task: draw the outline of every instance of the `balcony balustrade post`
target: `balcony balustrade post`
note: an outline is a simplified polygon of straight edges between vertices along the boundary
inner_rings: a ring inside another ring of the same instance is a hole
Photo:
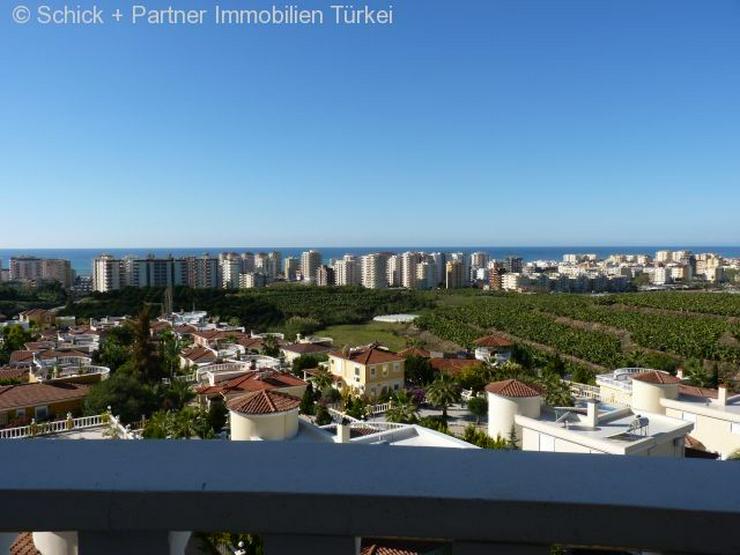
[[[359,540],[351,536],[304,535],[280,534],[282,535],[264,535],[264,555],[294,555],[298,553],[320,553],[324,555],[356,555],[359,551]]]

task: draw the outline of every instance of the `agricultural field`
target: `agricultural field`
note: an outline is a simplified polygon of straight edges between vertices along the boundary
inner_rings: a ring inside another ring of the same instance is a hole
[[[376,341],[381,344],[395,351],[404,349],[406,345],[405,335],[407,335],[409,326],[405,324],[397,324],[377,322],[372,321],[364,324],[350,324],[330,326],[315,333],[319,336],[328,336],[334,338],[334,345],[338,347],[365,345]]]
[[[434,310],[425,312],[417,325],[441,337],[469,347],[476,337],[493,330],[508,334],[515,338],[543,346],[572,357],[607,368],[628,364],[646,353],[675,361],[674,366],[688,359],[699,359],[735,366],[740,365],[740,322],[733,316],[740,312],[740,297],[731,294],[689,293],[670,293],[599,296],[557,295],[506,295],[484,294],[458,301],[442,300]]]

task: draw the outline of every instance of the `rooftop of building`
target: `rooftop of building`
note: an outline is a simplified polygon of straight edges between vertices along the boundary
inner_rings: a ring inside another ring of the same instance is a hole
[[[509,348],[513,346],[513,344],[510,340],[503,336],[494,334],[477,339],[474,344],[479,347],[498,348]]]
[[[484,389],[489,393],[506,397],[517,398],[537,397],[542,396],[542,392],[539,388],[515,379],[508,379],[490,383]]]
[[[595,427],[588,423],[586,403],[582,402],[573,407],[544,408],[538,419],[519,415],[515,417],[517,424],[603,452],[622,454],[651,446],[658,439],[669,437],[680,437],[690,432],[694,428],[692,423],[661,415],[650,413],[637,413],[626,407],[617,407],[603,403],[597,403],[596,407],[598,418]]]
[[[273,390],[263,390],[248,393],[244,395],[236,397],[227,403],[228,409],[239,414],[250,415],[265,415],[291,411],[296,410],[300,406],[301,400],[297,397]]]
[[[52,403],[82,399],[86,396],[89,389],[88,385],[64,382],[52,382],[50,383],[35,383],[0,386],[0,410],[11,410],[16,408],[36,406]]]
[[[330,353],[330,355],[336,357],[363,365],[369,365],[403,361],[405,358],[398,354],[376,344],[372,344],[367,346],[346,351],[335,351]]]
[[[203,395],[213,395],[218,394],[231,395],[239,393],[279,389],[291,387],[304,386],[308,384],[299,378],[287,372],[282,372],[270,369],[261,369],[259,370],[247,370],[243,373],[237,376],[213,385],[205,385],[199,386],[196,390],[197,393]]]

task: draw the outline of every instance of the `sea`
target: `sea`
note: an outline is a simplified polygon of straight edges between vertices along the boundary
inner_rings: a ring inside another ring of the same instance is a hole
[[[347,247],[222,247],[200,248],[132,248],[58,249],[0,249],[0,267],[7,268],[11,257],[20,256],[34,256],[44,258],[58,258],[70,260],[72,267],[78,275],[91,275],[92,260],[103,253],[118,257],[130,255],[142,257],[152,255],[159,257],[171,255],[175,257],[190,256],[197,256],[205,254],[217,255],[222,252],[264,252],[279,251],[283,257],[291,256],[300,257],[301,253],[310,248],[320,252],[324,262],[340,258],[346,254],[362,255],[378,252],[389,252],[400,253],[408,251],[441,252],[461,252],[468,254],[475,252],[484,252],[494,259],[502,259],[509,256],[520,256],[526,261],[545,260],[561,260],[564,254],[572,253],[583,254],[595,254],[600,258],[605,258],[612,254],[647,254],[652,255],[659,250],[689,250],[695,253],[713,252],[725,257],[733,258],[740,257],[740,246],[557,246],[419,246],[391,247],[387,246]]]

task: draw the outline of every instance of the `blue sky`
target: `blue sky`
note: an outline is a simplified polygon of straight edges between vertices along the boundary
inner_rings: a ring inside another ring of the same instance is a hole
[[[509,245],[740,244],[740,2],[731,0],[538,0],[393,0],[396,24],[391,27],[226,28],[213,26],[169,28],[125,25],[88,28],[12,24],[9,1],[0,11],[0,204],[3,226],[0,247],[80,247],[262,245]],[[214,6],[214,1],[171,1],[177,7]],[[254,7],[268,2],[224,0],[222,6]],[[106,9],[131,6],[129,1],[97,3]],[[328,6],[330,2],[294,0],[303,7]],[[42,0],[24,0],[32,8]]]

